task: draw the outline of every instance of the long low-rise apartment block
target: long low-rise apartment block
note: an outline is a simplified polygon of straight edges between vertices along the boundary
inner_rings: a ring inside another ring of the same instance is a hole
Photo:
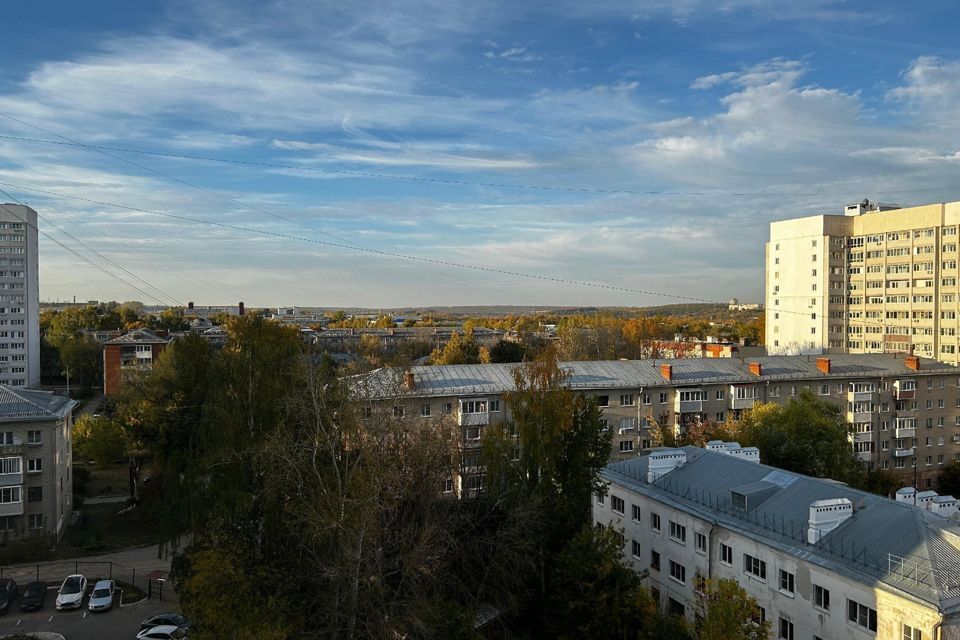
[[[649,455],[610,464],[601,472],[609,493],[597,497],[592,510],[595,523],[622,530],[625,560],[645,575],[644,583],[662,607],[693,620],[703,579],[735,579],[759,605],[757,616],[771,622],[771,637],[796,640],[871,639],[885,640],[960,639],[960,525],[954,518],[956,503],[940,512],[908,501],[908,490],[897,501],[852,489],[840,483],[803,476],[760,464],[757,449],[742,449],[735,443],[711,442],[705,448],[656,449]]]
[[[855,429],[852,445],[866,467],[896,471],[908,483],[924,490],[935,486],[937,473],[951,460],[960,459],[960,369],[931,359],[889,354],[819,356],[771,356],[748,358],[563,362],[560,366],[569,373],[568,385],[576,392],[594,396],[612,433],[612,460],[631,458],[655,445],[651,429],[658,424],[681,431],[693,423],[722,422],[752,408],[758,402],[785,404],[807,389],[821,399],[837,405]],[[505,396],[514,389],[513,364],[419,366],[408,369],[380,369],[364,379],[360,392],[369,402],[368,413],[378,409],[393,417],[418,420],[441,419],[462,430],[465,445],[478,444],[485,426],[510,418]]]

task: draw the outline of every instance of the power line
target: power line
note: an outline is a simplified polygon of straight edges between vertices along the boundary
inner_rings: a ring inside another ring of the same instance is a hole
[[[119,281],[140,293],[146,297],[155,301],[162,305],[166,304],[146,291],[129,282],[111,271],[106,269],[88,257],[75,250],[18,215],[2,203],[0,203],[0,207],[15,218],[22,221],[27,226],[34,228],[36,231],[54,242],[79,258],[89,263],[107,275]],[[24,206],[28,206],[23,202],[19,201],[8,192],[0,189],[0,193],[4,194],[16,203]]]
[[[458,186],[470,186],[495,188],[616,195],[692,196],[715,197],[817,197],[862,195],[865,190],[806,192],[745,192],[661,190],[612,189],[589,187],[557,186],[488,182],[414,176],[318,167],[308,167],[287,164],[233,159],[101,145],[96,145],[69,140],[59,141],[7,135],[0,135],[0,139],[51,145],[70,146],[102,151],[106,151],[246,166],[283,169],[377,179],[444,184]],[[874,194],[899,194],[936,192],[954,188],[953,185],[920,189],[870,190]],[[38,129],[55,136],[59,135],[0,112],[0,116]]]
[[[264,208],[243,202],[237,199],[220,193],[158,170],[110,153],[107,148],[94,145],[90,145],[7,114],[0,113],[0,117],[10,120],[54,136],[63,140],[65,145],[88,149],[142,170],[149,172],[180,184],[200,191],[206,194],[226,201],[241,207],[259,211],[275,218],[310,230],[354,246],[360,250],[364,247],[331,233],[296,220],[291,219]],[[500,290],[488,285],[472,282],[464,278],[433,269],[421,264],[420,267],[469,284],[483,287],[504,295],[513,296],[531,302],[529,298],[513,293]]]

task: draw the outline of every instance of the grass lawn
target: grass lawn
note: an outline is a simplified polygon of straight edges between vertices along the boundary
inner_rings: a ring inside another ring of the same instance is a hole
[[[76,464],[90,471],[91,476],[86,484],[83,495],[85,497],[94,497],[104,495],[121,495],[129,493],[129,467],[127,463],[117,463],[103,468],[90,464]]]

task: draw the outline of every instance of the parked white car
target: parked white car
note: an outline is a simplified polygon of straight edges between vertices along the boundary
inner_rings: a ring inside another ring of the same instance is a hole
[[[80,608],[87,588],[87,580],[83,575],[75,574],[67,577],[62,584],[58,593],[56,600],[56,609],[60,610]]]
[[[180,627],[169,625],[163,625],[140,631],[136,636],[137,640],[185,640],[188,636],[186,630]]]
[[[113,604],[115,589],[115,582],[112,580],[100,580],[95,585],[88,601],[88,610],[92,612],[97,611],[105,611],[111,609]]]

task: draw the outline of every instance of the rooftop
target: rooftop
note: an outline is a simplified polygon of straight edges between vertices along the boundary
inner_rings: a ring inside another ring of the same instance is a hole
[[[60,419],[69,413],[77,403],[69,398],[47,391],[28,390],[23,388],[0,385],[0,421],[8,422],[26,419]]]
[[[871,586],[880,581],[889,588],[948,610],[960,610],[960,525],[954,520],[927,512],[918,507],[857,490],[837,482],[800,475],[704,449],[690,446],[681,448],[687,457],[686,463],[648,484],[647,479],[649,455],[607,465],[602,474],[604,479],[658,501],[694,514],[793,556]],[[812,503],[846,498],[853,506],[853,515],[812,545],[807,542],[808,511]],[[734,507],[730,491],[757,493],[761,487],[765,494],[742,510]]]
[[[703,384],[745,384],[771,381],[852,379],[874,377],[902,377],[932,374],[954,374],[960,376],[960,369],[931,359],[919,358],[919,371],[907,368],[902,354],[860,354],[856,355],[830,355],[831,371],[828,375],[818,369],[815,356],[768,356],[745,358],[697,358],[563,362],[559,365],[571,374],[569,384],[574,389],[611,389],[672,386],[679,387]],[[423,396],[501,394],[514,389],[513,371],[518,364],[443,365],[417,366],[409,368],[414,373],[415,387],[406,395]],[[381,369],[370,374],[366,381],[372,389],[381,389],[388,393],[400,382],[404,371],[399,369]],[[660,372],[664,363],[672,367],[672,381],[667,381]],[[750,371],[750,363],[760,363],[763,375],[758,376]]]
[[[108,345],[121,344],[168,344],[171,339],[163,337],[148,329],[136,329],[104,343]]]

